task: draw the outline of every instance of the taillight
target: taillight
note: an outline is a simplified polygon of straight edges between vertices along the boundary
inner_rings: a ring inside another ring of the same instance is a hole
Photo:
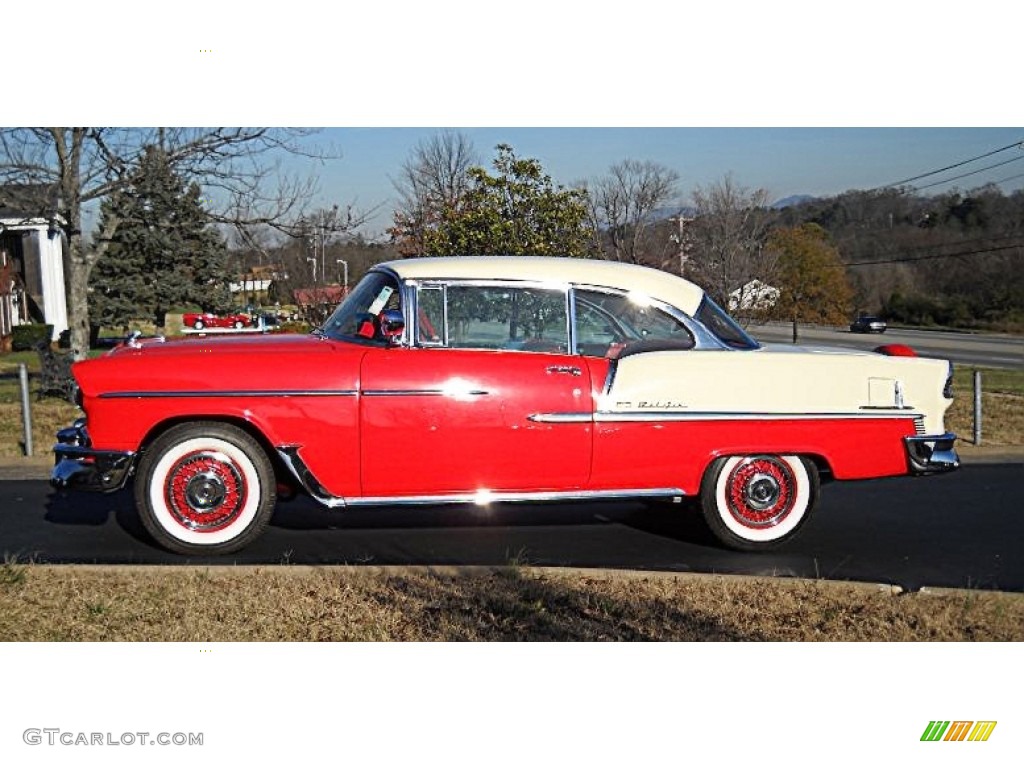
[[[888,344],[877,347],[872,351],[880,354],[892,356],[898,356],[917,357],[916,352],[909,346],[901,344]]]

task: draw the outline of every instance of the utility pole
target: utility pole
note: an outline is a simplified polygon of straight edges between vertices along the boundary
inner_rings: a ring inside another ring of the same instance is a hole
[[[348,296],[347,295],[348,291],[348,264],[346,260],[342,259],[336,259],[336,262],[343,266],[343,275],[344,295]]]

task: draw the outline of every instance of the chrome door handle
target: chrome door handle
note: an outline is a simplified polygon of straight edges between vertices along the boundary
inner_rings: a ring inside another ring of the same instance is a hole
[[[547,367],[546,371],[550,374],[566,374],[574,376],[581,376],[582,374],[581,368],[576,366],[562,365],[553,365]]]

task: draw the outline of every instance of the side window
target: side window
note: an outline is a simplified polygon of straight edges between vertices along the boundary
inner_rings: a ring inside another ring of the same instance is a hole
[[[383,273],[371,272],[366,275],[323,325],[323,331],[332,338],[342,338],[361,341],[383,341],[375,320],[384,310],[401,310],[401,296],[397,282],[390,276]]]
[[[446,289],[448,346],[454,348],[492,349],[553,352],[568,352],[568,341],[567,299],[564,291],[536,288],[521,288],[502,286],[473,286],[451,285]]]
[[[444,288],[440,286],[419,287],[417,294],[417,337],[420,344],[424,346],[442,346],[445,342]]]
[[[577,349],[583,355],[615,357],[631,351],[648,351],[660,349],[688,349],[694,346],[693,336],[683,323],[661,309],[646,302],[636,301],[625,295],[586,290],[575,290]]]

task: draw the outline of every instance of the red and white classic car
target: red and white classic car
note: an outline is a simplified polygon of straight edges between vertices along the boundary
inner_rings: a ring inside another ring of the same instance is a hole
[[[252,322],[248,315],[240,314],[217,315],[212,313],[185,313],[182,317],[182,327],[190,328],[198,331],[213,328],[230,328],[239,329],[250,326]]]
[[[373,268],[321,328],[310,335],[243,336],[131,343],[73,367],[86,419],[59,433],[52,484],[113,492],[132,481],[144,526],[161,545],[186,555],[240,550],[264,531],[279,497],[303,491],[330,509],[364,505],[628,498],[697,498],[710,529],[727,546],[749,551],[775,547],[795,535],[816,505],[821,481],[946,472],[960,464],[942,418],[951,401],[952,366],[945,361],[862,352],[762,346],[753,340],[695,285],[677,276],[633,265],[570,258],[466,257],[396,261]]]

